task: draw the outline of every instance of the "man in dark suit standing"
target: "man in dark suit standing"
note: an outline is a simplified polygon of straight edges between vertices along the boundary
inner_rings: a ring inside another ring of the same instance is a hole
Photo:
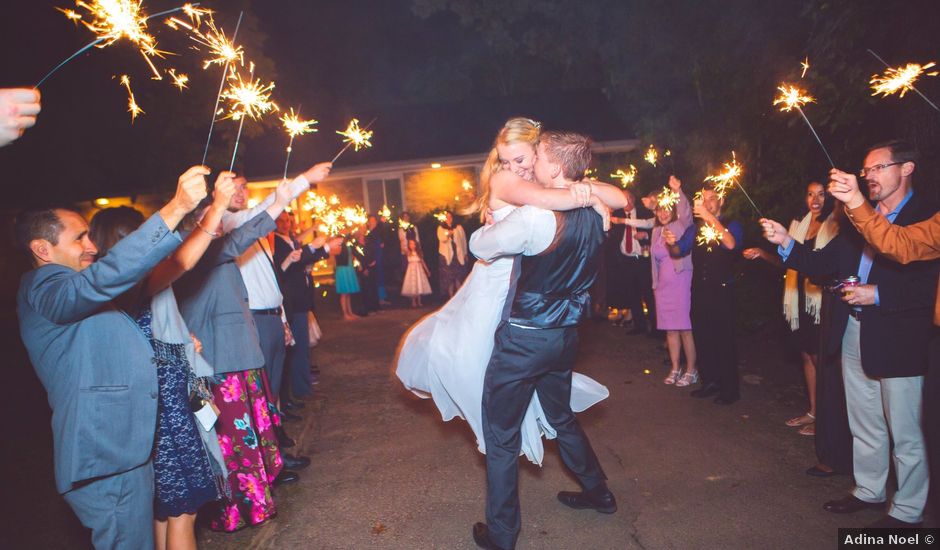
[[[626,207],[611,216],[611,229],[608,241],[613,246],[609,253],[611,263],[608,273],[608,300],[612,306],[632,311],[633,327],[628,334],[646,334],[656,329],[649,250],[650,230],[635,228],[623,222],[627,219],[638,220],[653,219],[653,213],[637,204],[633,193],[625,188],[623,192],[628,202]],[[647,311],[644,313],[644,303]]]
[[[811,276],[837,272],[838,278],[858,277],[844,292],[843,300],[835,303],[829,322],[833,334],[842,334],[841,339],[833,338],[828,352],[836,352],[840,344],[850,430],[853,436],[853,463],[856,486],[849,496],[825,503],[824,508],[832,513],[850,513],[869,508],[881,508],[885,505],[890,452],[894,459],[898,484],[886,516],[870,527],[917,527],[921,524],[928,491],[928,469],[922,425],[923,391],[938,269],[936,260],[902,265],[876,253],[856,231],[847,229],[820,251],[812,251],[793,240],[778,222],[762,219],[765,238],[777,245],[786,266]],[[927,219],[937,211],[933,205],[913,191],[912,178],[917,162],[917,152],[904,141],[892,141],[873,146],[868,152],[861,172],[877,209],[893,224],[905,226]],[[855,176],[833,169],[832,181],[854,181]]]
[[[135,231],[117,243],[101,260],[94,262],[98,250],[88,237],[88,223],[75,211],[60,209],[27,211],[17,217],[15,228],[17,245],[31,256],[35,268],[23,276],[17,298],[21,335],[35,369],[48,394],[52,417],[56,487],[92,534],[94,547],[153,549],[153,471],[150,459],[155,434],[158,388],[153,347],[131,318],[111,305],[111,300],[133,287],[182,242],[175,227],[207,194],[204,176],[210,171],[202,166],[191,168],[180,177],[175,197]]]
[[[306,269],[319,260],[327,258],[332,250],[338,250],[342,243],[342,238],[334,238],[329,241],[324,237],[317,237],[309,245],[303,245],[294,238],[291,231],[293,222],[290,214],[284,211],[276,220],[277,227],[274,238],[273,255],[274,264],[279,274],[280,289],[283,295],[283,305],[295,343],[287,349],[281,395],[282,406],[287,407],[292,404],[291,396],[302,397],[309,395],[312,391],[312,386],[309,338],[308,314],[313,304],[313,297]]]

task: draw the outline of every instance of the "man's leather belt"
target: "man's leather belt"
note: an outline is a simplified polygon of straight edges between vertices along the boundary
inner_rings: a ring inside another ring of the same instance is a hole
[[[267,315],[280,315],[280,308],[272,308],[270,309],[253,309],[250,311],[254,314]]]

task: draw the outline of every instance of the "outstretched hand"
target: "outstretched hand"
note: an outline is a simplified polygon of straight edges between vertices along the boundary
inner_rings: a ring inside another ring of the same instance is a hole
[[[790,237],[786,229],[779,222],[761,217],[760,222],[762,229],[764,238],[770,242],[770,243],[785,247],[789,246]]]
[[[0,89],[0,147],[8,144],[20,137],[25,131],[36,123],[36,118],[41,109],[39,91],[35,89],[17,88]]]
[[[214,186],[213,197],[213,202],[215,206],[224,210],[228,209],[235,192],[236,186],[234,182],[235,174],[229,171],[224,171],[219,173]]]

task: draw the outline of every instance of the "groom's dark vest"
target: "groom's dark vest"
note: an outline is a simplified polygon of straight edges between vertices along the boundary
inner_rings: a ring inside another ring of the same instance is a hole
[[[557,328],[575,326],[590,310],[589,290],[596,278],[605,237],[601,218],[593,209],[582,208],[570,211],[555,213],[557,225],[555,239],[547,249],[537,256],[522,256],[509,320],[512,324],[535,328]]]

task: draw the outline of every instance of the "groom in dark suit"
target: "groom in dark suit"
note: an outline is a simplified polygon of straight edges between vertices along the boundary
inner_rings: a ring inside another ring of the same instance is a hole
[[[518,491],[518,460],[521,445],[520,426],[533,393],[537,392],[548,422],[555,428],[562,460],[578,479],[583,491],[558,493],[558,500],[573,508],[587,508],[608,514],[617,511],[616,500],[607,487],[605,475],[590,444],[570,408],[571,381],[578,343],[577,325],[590,311],[588,291],[596,277],[605,236],[601,217],[589,209],[554,212],[527,206],[517,209],[500,222],[483,228],[471,235],[470,248],[476,256],[488,262],[500,256],[517,255],[504,316],[496,332],[494,350],[485,375],[482,406],[487,470],[486,522],[473,525],[473,537],[480,548],[513,549],[521,527]],[[580,179],[591,160],[590,139],[573,133],[543,132],[538,148],[538,159],[534,167],[536,179],[545,186],[567,187]]]

